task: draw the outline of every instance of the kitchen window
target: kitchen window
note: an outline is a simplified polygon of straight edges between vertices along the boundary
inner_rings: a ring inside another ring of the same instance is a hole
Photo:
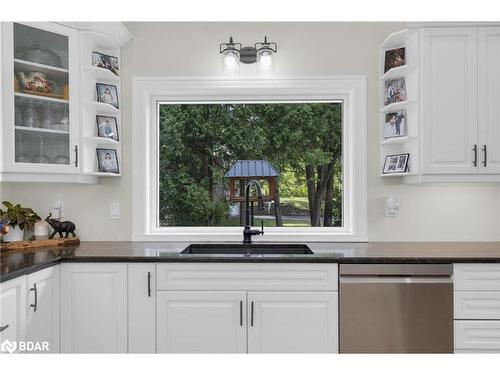
[[[134,211],[134,240],[211,241],[230,240],[241,241],[245,204],[241,200],[245,183],[256,173],[267,198],[262,210],[255,209],[255,226],[263,220],[266,234],[256,241],[309,241],[366,240],[366,155],[364,115],[364,78],[351,79],[299,80],[260,79],[230,80],[170,80],[134,79],[133,163]],[[231,173],[242,169],[240,165],[252,165],[259,172],[240,176],[230,185]]]
[[[245,187],[250,180],[255,179],[260,183],[266,197],[263,209],[255,210],[255,219],[266,227],[309,227],[313,226],[342,227],[343,200],[342,165],[342,102],[233,103],[177,104],[160,102],[158,112],[159,157],[158,180],[158,214],[157,223],[159,227],[180,226],[244,226],[245,214]],[[233,195],[230,191],[229,175],[233,176]]]

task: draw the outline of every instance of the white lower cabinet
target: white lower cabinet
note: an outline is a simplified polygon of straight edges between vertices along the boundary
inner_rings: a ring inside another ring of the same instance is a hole
[[[454,264],[454,341],[455,353],[485,353],[489,352],[500,353],[500,264],[474,263],[465,263],[463,264]]]
[[[210,264],[206,263],[178,264],[159,263],[157,267],[157,351],[167,353],[338,353],[338,264],[313,265],[309,264]]]
[[[157,295],[157,347],[159,353],[246,353],[246,293],[241,291],[160,291]]]
[[[338,292],[248,292],[249,321],[248,326],[248,353],[338,353]]]
[[[24,305],[27,307],[26,322],[26,340],[39,343],[48,342],[48,352],[55,353],[60,353],[60,266],[57,265],[52,267],[36,272],[27,276],[27,299]]]
[[[127,263],[62,263],[61,268],[61,349],[63,353],[127,353]]]
[[[454,339],[455,353],[500,353],[500,320],[456,320],[454,323]]]
[[[26,277],[22,276],[2,283],[0,285],[0,343],[3,343],[2,352],[4,351],[10,352],[11,348],[14,350],[14,344],[9,344],[4,341],[8,340],[12,343],[16,343],[25,339],[26,305],[25,307],[26,293]]]
[[[156,323],[155,319],[156,315],[156,263],[128,263],[128,353],[155,353],[156,349]]]

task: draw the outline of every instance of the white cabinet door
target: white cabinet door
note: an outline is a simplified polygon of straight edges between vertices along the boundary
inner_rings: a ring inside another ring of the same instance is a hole
[[[248,353],[338,353],[338,292],[248,292]]]
[[[479,135],[480,161],[479,165],[481,173],[500,173],[500,27],[492,27],[490,28],[478,28],[478,127]]]
[[[125,353],[127,349],[127,263],[62,263],[61,268],[61,349],[62,353]]]
[[[476,173],[478,169],[475,162],[474,146],[476,145],[478,154],[477,165],[479,165],[479,146],[477,140],[477,45],[475,28],[450,28],[422,28],[422,85],[421,89],[422,119],[422,150],[423,172],[430,174],[457,174]]]
[[[246,316],[245,312],[246,292],[240,291],[159,291],[157,295],[157,352],[162,353],[246,353]]]
[[[156,353],[156,344],[155,340],[156,334],[155,311],[156,303],[155,273],[156,265],[153,263],[128,263],[128,353]]]
[[[30,182],[37,175],[53,173],[57,175],[72,175],[81,173],[77,157],[80,131],[79,120],[79,38],[78,31],[52,22],[29,22],[25,23],[2,23],[2,98],[3,102],[2,123],[4,155],[4,172],[33,173],[24,177]],[[54,92],[46,96],[39,93],[35,95],[30,91],[22,88],[22,83],[14,84],[13,77],[20,77],[19,73],[24,73],[29,77],[29,73],[41,71],[54,86]],[[51,50],[55,55],[42,63],[43,67],[39,66],[42,61],[22,51],[38,42],[41,48]],[[64,115],[68,120],[68,126],[59,127],[55,126]]]
[[[454,339],[455,353],[500,353],[500,321],[496,320],[458,320],[454,322]]]
[[[23,276],[4,282],[0,284],[0,343],[2,352],[10,352],[19,341],[25,340],[26,300],[26,277]],[[8,339],[11,343],[6,342]]]
[[[60,306],[59,299],[60,293],[59,289],[60,285],[60,275],[59,270],[60,266],[56,265],[47,269],[42,270],[27,276],[27,299],[24,304],[27,308],[26,335],[26,339],[33,342],[48,342],[48,348],[51,353],[59,353],[60,349],[60,345],[59,324],[60,324],[59,313]]]

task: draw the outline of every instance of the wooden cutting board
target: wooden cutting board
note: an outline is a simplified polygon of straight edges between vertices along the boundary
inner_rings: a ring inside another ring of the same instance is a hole
[[[0,250],[4,251],[19,250],[30,250],[35,248],[65,246],[77,245],[81,242],[78,237],[72,237],[65,239],[67,238],[48,239],[42,240],[24,241],[20,241],[5,243],[0,243]]]

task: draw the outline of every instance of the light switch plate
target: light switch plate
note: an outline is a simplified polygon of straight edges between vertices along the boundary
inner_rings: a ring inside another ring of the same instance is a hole
[[[120,218],[120,204],[117,202],[111,202],[110,205],[110,219],[113,220],[119,220]]]

